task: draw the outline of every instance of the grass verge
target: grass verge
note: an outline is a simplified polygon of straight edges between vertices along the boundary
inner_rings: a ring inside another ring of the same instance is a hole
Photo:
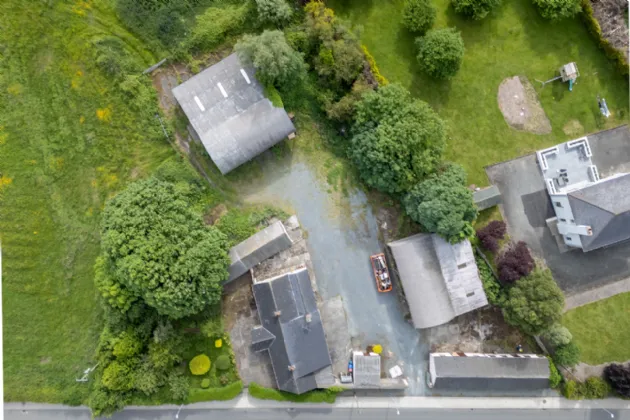
[[[286,401],[300,403],[327,403],[331,404],[335,402],[337,394],[342,390],[334,387],[324,390],[315,390],[299,395],[282,391],[276,389],[266,388],[254,382],[249,384],[248,388],[250,396],[260,399],[280,401]]]
[[[243,386],[242,381],[238,381],[224,387],[203,389],[199,388],[191,388],[187,402],[192,403],[208,401],[219,401],[230,400],[236,397],[242,392]]]
[[[603,300],[573,309],[564,314],[562,324],[570,330],[574,340],[581,350],[581,361],[593,365],[611,362],[624,362],[630,360],[630,349],[628,345],[630,341],[630,293],[624,293]]]

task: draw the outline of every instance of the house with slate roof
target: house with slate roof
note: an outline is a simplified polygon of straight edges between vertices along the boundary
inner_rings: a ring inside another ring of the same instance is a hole
[[[620,173],[601,179],[597,168],[592,161],[592,154],[587,136],[536,152],[537,159],[556,217],[547,220],[547,224],[567,248],[578,248],[585,252],[612,245],[630,239],[630,173]]]
[[[252,286],[261,325],[252,329],[252,347],[254,351],[268,351],[278,389],[296,394],[300,394],[315,389],[329,386],[329,382],[323,383],[324,378],[328,381],[331,361],[322,322],[321,316],[311,284],[307,268],[301,268],[263,281],[256,281]]]

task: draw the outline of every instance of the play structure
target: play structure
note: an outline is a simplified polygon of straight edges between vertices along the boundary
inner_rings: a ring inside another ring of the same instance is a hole
[[[569,82],[569,91],[572,91],[573,87],[576,82],[577,77],[579,77],[579,71],[576,62],[572,62],[562,66],[559,70],[560,75],[546,81],[536,80],[541,83],[543,88],[548,83],[561,79],[563,83],[564,82]]]

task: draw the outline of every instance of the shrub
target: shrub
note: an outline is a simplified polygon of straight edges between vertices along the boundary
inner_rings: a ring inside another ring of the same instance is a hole
[[[445,143],[445,127],[443,122],[431,107],[426,103],[413,98],[407,90],[398,84],[390,84],[375,91],[368,91],[355,106],[355,121],[349,154],[359,171],[361,178],[370,186],[388,193],[404,193],[419,180],[433,171],[440,163]]]
[[[501,4],[501,0],[450,0],[456,12],[475,20],[480,20],[486,17],[490,11],[497,7]]]
[[[630,365],[610,364],[604,368],[604,376],[616,393],[625,398],[630,398]]]
[[[553,354],[553,358],[556,364],[567,367],[571,367],[576,365],[580,360],[580,350],[576,343],[572,341],[569,344],[557,347]]]
[[[461,65],[465,50],[463,40],[460,33],[453,28],[443,28],[445,29],[429,30],[425,36],[417,39],[416,44],[418,48],[418,60],[425,72],[434,77],[440,79],[447,79],[453,77],[458,71]]]
[[[216,360],[215,361],[215,365],[218,370],[223,371],[227,370],[229,369],[231,364],[230,361],[229,357],[227,355],[221,354],[223,355],[218,356]]]
[[[524,242],[520,241],[515,245],[511,246],[508,250],[499,257],[497,265],[498,270],[499,280],[505,285],[514,283],[519,279],[528,275],[535,268],[535,263],[531,255],[527,246]]]
[[[134,385],[133,368],[128,364],[117,361],[113,361],[104,369],[101,381],[102,383],[108,390],[125,392],[131,390]]]
[[[215,348],[221,348],[223,344],[223,342],[221,338],[220,338],[216,340],[215,341]]]
[[[248,1],[241,5],[227,5],[224,7],[209,7],[201,14],[196,16],[196,22],[193,28],[192,33],[184,48],[193,52],[199,52],[208,51],[215,47],[225,39],[228,35],[233,33],[244,24],[249,9]]]
[[[548,269],[535,269],[526,277],[515,283],[507,292],[507,298],[503,306],[503,314],[506,321],[510,324],[520,328],[527,334],[536,335],[541,333],[560,320],[564,306],[564,295],[557,285]]]
[[[477,266],[488,301],[491,305],[502,307],[506,299],[506,295],[505,292],[484,260],[479,255],[475,255]]]
[[[350,92],[345,95],[338,102],[333,102],[330,100],[324,100],[324,106],[327,115],[330,119],[341,122],[350,122],[353,118],[357,105],[361,100],[364,93],[372,89],[372,87],[367,83],[363,77],[359,77],[354,83]]]
[[[256,0],[257,9],[260,20],[264,23],[268,22],[276,24],[284,23],[288,21],[293,13],[291,7],[287,4],[286,0]]]
[[[412,220],[420,224],[429,232],[436,233],[451,243],[457,243],[471,236],[473,232],[472,223],[477,216],[477,210],[473,202],[472,193],[465,185],[466,179],[466,173],[460,165],[449,164],[441,171],[432,175],[412,188],[403,200],[405,210]]]
[[[556,323],[551,326],[548,330],[544,332],[543,336],[548,339],[550,343],[553,347],[557,347],[567,345],[572,341],[572,335],[569,330],[560,323]]]
[[[540,13],[544,18],[554,20],[573,17],[581,11],[581,0],[533,0],[534,4],[537,6]]]
[[[379,86],[384,86],[389,83],[385,77],[381,74],[376,62],[376,61],[369,51],[366,46],[362,45],[361,47],[366,59],[368,63],[372,74],[376,80]]]
[[[174,372],[171,372],[168,377],[167,381],[171,395],[174,401],[185,401],[189,394],[190,387],[188,379],[185,375]]]
[[[550,375],[549,377],[550,387],[554,389],[558,388],[558,387],[562,381],[562,377],[554,363],[552,359],[548,357],[549,363]]]
[[[499,245],[499,241],[503,239],[505,235],[506,231],[506,226],[504,222],[497,220],[492,220],[489,224],[482,228],[477,230],[476,234],[482,247],[494,253],[498,250]]]
[[[403,24],[409,31],[424,34],[433,26],[436,16],[436,9],[431,0],[405,0],[402,20]]]
[[[231,400],[241,393],[243,386],[242,381],[238,381],[224,387],[203,389],[199,388],[191,388],[187,400],[188,403],[202,402],[204,401]]]
[[[256,69],[256,77],[265,85],[273,85],[279,87],[283,85],[290,85],[302,80],[306,72],[306,67],[302,55],[291,48],[287,42],[283,32],[277,30],[271,31],[266,30],[260,35],[246,35],[235,45],[235,49],[238,54],[240,59],[245,63],[253,65]]]
[[[121,334],[115,341],[113,347],[113,355],[119,359],[128,358],[135,356],[139,354],[142,348],[142,343],[137,335],[130,329]]]
[[[568,399],[576,400],[585,399],[602,399],[607,397],[610,392],[610,387],[606,381],[598,377],[590,377],[584,382],[579,382],[571,380],[566,382],[563,391],[564,396]]]
[[[193,375],[202,375],[206,374],[209,370],[211,366],[211,362],[208,356],[204,354],[201,354],[196,356],[189,362],[189,366],[190,370]]]
[[[201,326],[201,332],[207,337],[211,339],[215,339],[223,334],[224,328],[223,322],[221,316],[217,316],[209,319],[204,322]]]
[[[201,387],[202,389],[206,389],[210,387],[210,383],[211,383],[209,378],[204,378],[201,383]]]

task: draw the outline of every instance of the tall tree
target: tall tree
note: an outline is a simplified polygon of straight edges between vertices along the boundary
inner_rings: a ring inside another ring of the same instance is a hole
[[[236,44],[235,49],[242,61],[253,66],[256,70],[256,76],[261,83],[266,84],[270,84],[279,87],[291,84],[303,78],[306,72],[306,67],[302,55],[298,52],[292,49],[287,42],[283,32],[276,30],[271,31],[267,30],[259,35],[246,35]]]
[[[126,312],[134,301],[139,300],[156,309],[159,314],[175,319],[198,313],[208,305],[218,302],[221,295],[221,282],[227,279],[229,262],[226,237],[216,228],[205,226],[200,215],[192,209],[185,195],[178,191],[173,184],[152,178],[132,184],[124,191],[108,202],[103,213],[102,230],[102,245],[103,255],[97,268],[97,285],[105,300],[112,306]]]
[[[411,189],[404,199],[405,210],[412,219],[423,226],[427,231],[436,233],[452,243],[456,243],[474,234],[472,224],[478,213],[472,199],[472,192],[465,187],[466,173],[460,165],[449,164],[439,172],[434,174]]]
[[[359,170],[361,176],[368,185],[388,193],[404,193],[420,179],[433,171],[439,165],[445,144],[445,125],[427,103],[412,98],[407,90],[397,84],[391,84],[381,88],[377,91],[368,91],[356,105],[355,122],[351,144],[350,155]]]
[[[553,278],[550,270],[537,268],[528,275],[517,282],[509,289],[507,299],[504,304],[503,309],[504,318],[509,324],[519,327],[527,334],[536,335],[543,332],[560,320],[564,305],[564,296]]]

